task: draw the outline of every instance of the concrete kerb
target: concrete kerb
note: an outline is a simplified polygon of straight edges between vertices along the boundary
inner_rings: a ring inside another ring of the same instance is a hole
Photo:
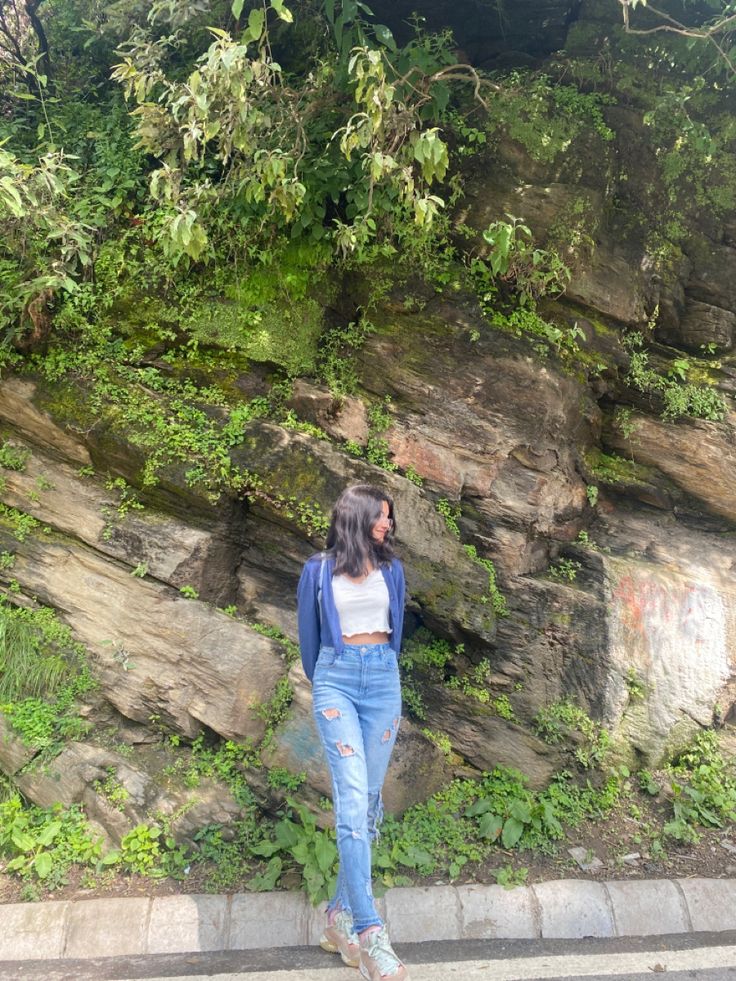
[[[733,930],[736,919],[736,880],[695,878],[678,880],[635,880],[600,882],[576,879],[554,881],[506,890],[497,885],[473,885],[395,888],[378,904],[396,944],[427,940],[622,937]],[[317,944],[324,920],[322,909],[313,910],[303,893],[275,892],[228,896],[186,895],[146,898],[83,900],[1,905],[0,961],[17,961],[253,949]]]

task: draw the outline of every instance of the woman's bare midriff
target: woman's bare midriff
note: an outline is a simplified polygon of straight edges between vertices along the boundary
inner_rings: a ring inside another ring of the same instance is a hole
[[[387,632],[376,632],[372,633],[365,633],[348,636],[343,635],[343,642],[352,645],[383,644],[388,642],[389,636]]]

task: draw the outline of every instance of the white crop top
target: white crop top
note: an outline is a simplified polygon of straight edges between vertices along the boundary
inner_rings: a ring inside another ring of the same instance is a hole
[[[389,618],[389,593],[381,569],[375,569],[360,583],[353,582],[344,575],[333,576],[332,583],[334,601],[338,615],[343,636],[348,637],[359,634],[380,632],[391,633]]]

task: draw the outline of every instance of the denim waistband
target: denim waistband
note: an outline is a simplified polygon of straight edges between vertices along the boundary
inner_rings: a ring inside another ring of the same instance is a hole
[[[351,644],[345,643],[342,649],[344,653],[353,654],[357,654],[363,656],[370,654],[384,654],[389,651],[393,651],[392,645],[388,642],[368,644]],[[321,646],[320,651],[324,651],[331,656],[335,653],[335,648],[331,646]]]

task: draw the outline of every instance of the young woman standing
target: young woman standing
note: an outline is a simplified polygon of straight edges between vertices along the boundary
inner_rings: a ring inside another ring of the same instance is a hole
[[[379,488],[361,484],[347,488],[335,504],[327,537],[327,551],[306,561],[297,591],[300,650],[305,673],[313,684],[313,712],[331,772],[339,864],[336,892],[327,907],[327,924],[320,942],[324,949],[340,953],[344,963],[358,968],[368,981],[407,981],[408,972],[391,947],[386,928],[376,910],[371,886],[371,846],[382,817],[381,790],[400,723],[401,699],[397,658],[401,643],[405,589],[403,567],[394,555],[391,543],[395,529],[393,500]]]

